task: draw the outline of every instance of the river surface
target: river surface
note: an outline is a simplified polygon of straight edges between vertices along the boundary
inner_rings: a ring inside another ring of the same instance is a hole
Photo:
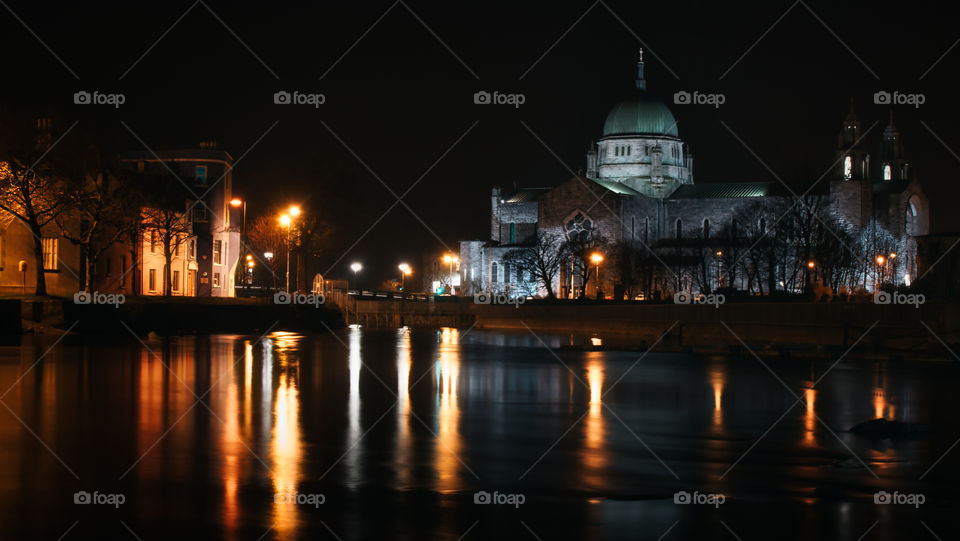
[[[865,539],[956,539],[960,483],[960,412],[960,367],[947,361],[920,363],[844,359],[836,363],[670,354],[583,350],[589,337],[444,328],[437,330],[342,330],[335,333],[110,338],[30,336],[0,346],[0,539],[282,540],[293,539]],[[847,432],[856,423],[877,417],[923,424],[935,430],[921,437],[872,440]],[[875,492],[895,493],[901,503],[875,504]]]

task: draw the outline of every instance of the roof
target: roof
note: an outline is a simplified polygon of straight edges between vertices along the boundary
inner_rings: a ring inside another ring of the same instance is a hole
[[[676,120],[667,106],[659,100],[642,93],[618,103],[609,113],[604,124],[603,136],[645,134],[677,137],[678,133]]]
[[[773,195],[773,183],[769,182],[726,182],[722,183],[694,184],[683,184],[670,195],[668,199],[697,199],[720,198],[740,198],[761,197]]]
[[[537,188],[522,188],[512,193],[503,200],[504,203],[519,203],[535,201],[544,193],[552,188],[546,187],[539,187]]]
[[[590,178],[589,180],[616,194],[634,196],[641,195],[641,193],[620,182],[602,179],[596,179]]]

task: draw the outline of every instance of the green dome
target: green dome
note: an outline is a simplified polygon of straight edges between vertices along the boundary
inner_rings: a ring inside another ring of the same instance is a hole
[[[668,107],[659,100],[641,94],[620,102],[611,110],[606,119],[603,131],[603,136],[616,135],[643,134],[679,136],[675,119]]]

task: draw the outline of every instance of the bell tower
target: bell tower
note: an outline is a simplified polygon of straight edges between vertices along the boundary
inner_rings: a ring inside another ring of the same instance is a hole
[[[859,117],[854,111],[852,98],[851,97],[850,110],[844,120],[838,139],[836,154],[839,170],[834,178],[847,181],[860,180],[868,180],[870,176],[870,157],[863,143],[862,125]]]

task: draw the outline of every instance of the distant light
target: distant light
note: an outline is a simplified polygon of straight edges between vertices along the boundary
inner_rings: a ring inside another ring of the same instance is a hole
[[[594,252],[590,257],[591,262],[595,263],[593,264],[598,264],[603,261],[603,256],[599,253]]]
[[[886,259],[882,255],[878,255],[876,259],[876,261],[878,265],[882,265],[885,263]]]
[[[897,255],[895,252],[891,252],[889,256],[890,259],[896,259]]]
[[[285,214],[280,217],[280,221],[281,225],[285,227],[289,227],[291,222],[291,218],[289,215]]]
[[[815,263],[813,260],[809,260],[807,264],[808,268],[812,269],[815,268]]]
[[[356,273],[363,269],[362,265],[358,262],[355,262],[350,265],[350,269],[354,272]]]
[[[291,216],[296,217],[300,215],[301,214],[301,210],[298,206],[294,205],[290,207],[288,211]]]
[[[241,199],[237,198],[233,198],[230,202],[231,207],[232,206],[237,207],[242,206],[243,202]]]
[[[412,273],[412,270],[410,266],[406,263],[402,263],[398,265],[398,268],[404,275],[408,275]]]
[[[602,346],[602,338],[596,337],[591,337],[590,339],[592,347],[598,347]]]
[[[267,259],[272,259],[274,255],[272,252],[266,251],[268,252],[264,252],[264,257]]]
[[[251,269],[255,266],[255,263],[252,261],[248,261],[247,264],[248,268],[252,268]]]
[[[253,256],[251,254],[247,254],[245,259],[249,261],[253,259]]]

